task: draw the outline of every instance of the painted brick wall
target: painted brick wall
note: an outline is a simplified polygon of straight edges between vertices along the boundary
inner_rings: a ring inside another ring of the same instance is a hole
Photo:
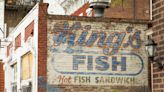
[[[164,65],[164,60],[159,58],[164,56],[164,11],[163,13],[164,9],[164,0],[153,0],[153,35],[152,33],[153,38],[158,45],[157,46],[156,59],[159,60],[157,61],[163,63]],[[153,88],[153,92],[163,92],[164,90],[164,70],[160,70],[156,64],[153,64],[153,74],[152,72],[153,76],[153,84],[152,82]]]
[[[42,76],[39,79],[40,84],[39,85],[40,88],[45,88],[46,83],[47,92],[150,92],[148,81],[148,69],[147,58],[144,45],[142,42],[144,42],[146,37],[144,29],[147,29],[147,24],[134,23],[130,22],[117,21],[100,18],[72,17],[56,16],[48,16],[47,27],[47,77]],[[118,67],[114,64],[119,64]],[[121,61],[123,63],[117,63]],[[47,82],[43,82],[47,79]],[[117,81],[122,80],[124,81]]]
[[[1,60],[0,63],[0,92],[4,92],[4,79],[5,81],[4,76],[3,64]]]
[[[39,79],[42,75],[42,77],[46,77],[47,75],[46,61],[48,60],[46,60],[47,56],[47,44],[46,46],[47,42],[47,21],[46,23],[47,10],[48,4],[44,4],[43,3],[39,4],[39,13],[38,28],[38,77]],[[38,87],[38,92],[46,92],[46,88],[44,88]],[[46,84],[46,79],[44,81]],[[39,86],[39,81],[38,84]]]

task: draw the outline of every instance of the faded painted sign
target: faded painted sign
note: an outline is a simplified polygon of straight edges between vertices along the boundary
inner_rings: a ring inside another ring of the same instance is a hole
[[[51,85],[105,85],[120,86],[118,85],[125,86],[148,86],[148,78],[147,61],[144,46],[145,33],[146,25],[142,24],[117,23],[111,22],[112,23],[96,22],[71,21],[58,20],[50,21],[48,23],[48,40],[47,44],[48,48],[47,69],[48,73],[48,84]]]

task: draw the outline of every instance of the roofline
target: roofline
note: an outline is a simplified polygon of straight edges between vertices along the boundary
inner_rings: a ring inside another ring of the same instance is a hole
[[[136,20],[129,19],[115,18],[100,17],[93,17],[79,16],[75,16],[61,15],[49,15],[48,13],[47,17],[48,19],[52,19],[61,20],[61,19],[66,20],[71,20],[86,21],[101,22],[117,22],[128,23],[143,24],[149,24],[153,23],[149,20],[140,20],[142,19],[138,20],[140,19],[134,19]]]

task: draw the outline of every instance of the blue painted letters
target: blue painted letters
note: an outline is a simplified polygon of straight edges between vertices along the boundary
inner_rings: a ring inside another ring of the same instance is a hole
[[[93,60],[93,56],[76,55],[73,55],[73,70],[79,70],[79,65],[85,69],[92,71],[95,70],[102,71],[106,71],[110,69],[113,71],[126,71],[126,57],[121,57],[121,61],[117,61],[117,57],[110,57],[112,58],[111,61],[107,58],[110,58],[106,56],[98,56],[94,59]],[[116,66],[121,66],[121,68],[122,69],[118,70],[118,67]],[[94,67],[93,66],[94,62],[96,64],[95,67]],[[96,68],[94,69],[92,68]]]

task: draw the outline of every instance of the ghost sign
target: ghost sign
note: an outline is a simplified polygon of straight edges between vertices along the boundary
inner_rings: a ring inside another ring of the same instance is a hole
[[[146,25],[142,24],[135,24],[131,25],[130,23],[112,23],[94,22],[73,21],[55,20],[50,22],[48,28],[48,57],[47,61],[48,69],[47,67],[48,75],[48,83],[51,85],[110,85],[122,85],[131,86],[148,85],[148,81],[147,76],[148,72],[147,68],[146,55],[144,49],[144,42],[145,34],[144,30],[146,29]],[[144,81],[138,81],[142,79]]]

